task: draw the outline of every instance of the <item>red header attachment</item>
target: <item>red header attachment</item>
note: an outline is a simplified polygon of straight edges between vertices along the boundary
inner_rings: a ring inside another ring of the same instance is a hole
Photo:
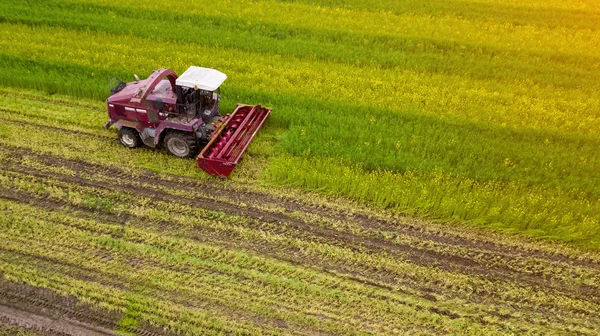
[[[200,168],[212,175],[224,178],[228,177],[237,164],[239,160],[271,112],[271,109],[258,105],[243,105],[239,104],[233,113],[226,116],[224,121],[218,129],[211,134],[211,139],[201,152],[197,157],[197,161]]]

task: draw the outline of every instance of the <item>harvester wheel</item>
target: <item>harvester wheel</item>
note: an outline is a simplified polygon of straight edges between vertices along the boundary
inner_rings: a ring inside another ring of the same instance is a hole
[[[126,147],[130,148],[134,148],[138,147],[141,143],[141,139],[140,139],[138,134],[135,130],[128,128],[124,127],[120,127],[118,134],[118,137],[121,143]]]
[[[197,154],[199,147],[197,139],[195,136],[189,133],[172,131],[165,136],[164,142],[165,146],[170,153],[175,156],[180,158],[191,157]]]

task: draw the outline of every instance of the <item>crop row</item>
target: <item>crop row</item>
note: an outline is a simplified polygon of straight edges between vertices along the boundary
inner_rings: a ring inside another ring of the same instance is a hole
[[[0,40],[4,55],[21,56],[29,59],[59,62],[67,60],[72,64],[118,69],[145,74],[163,64],[181,72],[191,64],[210,64],[230,74],[231,87],[249,89],[266,93],[298,97],[318,97],[325,100],[348,103],[358,106],[372,106],[393,111],[396,115],[415,110],[423,114],[502,124],[509,126],[543,129],[564,130],[589,134],[597,129],[593,110],[598,104],[592,93],[583,88],[562,90],[554,87],[536,86],[524,81],[498,83],[493,81],[470,79],[463,76],[440,73],[423,73],[408,71],[391,71],[354,67],[349,65],[307,61],[255,53],[239,57],[236,50],[208,46],[198,55],[198,46],[189,43],[167,42],[156,43],[151,39],[128,35],[116,36],[100,32],[79,32],[56,27],[33,27],[4,23]],[[301,114],[297,112],[292,115],[281,115],[289,121],[297,122],[303,119]],[[64,40],[69,40],[69,48],[64,48]],[[481,106],[487,106],[482,114]]]
[[[598,30],[598,20],[599,10],[597,3],[591,0],[585,2],[581,1],[504,1],[500,2],[492,0],[409,2],[401,2],[390,0],[365,0],[361,1],[347,0],[332,1],[328,0],[293,0],[294,3],[301,3],[346,10],[351,9],[358,9],[363,11],[378,12],[382,11],[400,15],[408,13],[433,16],[452,16],[470,20],[500,22],[510,23],[514,25],[529,25],[553,28],[563,27],[582,28],[593,30]],[[281,0],[281,2],[292,2],[288,0]]]
[[[301,59],[343,63],[356,66],[372,68],[385,68],[389,70],[414,70],[424,72],[447,72],[482,79],[493,79],[497,81],[530,81],[539,85],[549,85],[561,87],[591,89],[597,85],[594,74],[597,70],[591,57],[589,62],[581,62],[584,57],[569,54],[541,53],[526,54],[483,44],[472,45],[444,39],[421,38],[406,36],[392,36],[372,34],[367,32],[355,33],[340,31],[293,27],[263,20],[255,23],[228,16],[204,15],[154,10],[86,3],[82,4],[66,2],[42,2],[33,7],[25,3],[0,3],[4,21],[16,23],[41,24],[78,30],[98,30],[117,35],[132,35],[155,39],[159,43],[166,41],[175,41],[191,43],[200,47],[217,47],[255,53],[273,54]],[[549,76],[549,73],[560,73],[560,76]]]
[[[475,44],[487,43],[512,48],[516,45],[528,50],[591,54],[598,50],[600,38],[591,31],[577,27],[571,28],[561,27],[557,29],[527,25],[516,26],[505,22],[484,21],[475,19],[469,20],[448,15],[443,16],[419,15],[408,13],[399,15],[383,12],[368,12],[360,10],[342,10],[302,4],[268,1],[244,1],[235,6],[226,1],[206,2],[197,3],[195,7],[182,4],[176,4],[168,7],[170,13],[186,13],[206,15],[230,16],[242,20],[246,20],[259,24],[263,21],[269,22],[276,18],[278,23],[292,27],[317,28],[342,31],[397,35],[432,38],[443,40],[459,40],[464,43]],[[148,10],[164,10],[169,2],[162,0],[145,4],[138,4],[133,1],[101,0],[96,3],[133,7]],[[82,1],[75,1],[81,3],[89,3]],[[120,12],[115,11],[115,16]]]

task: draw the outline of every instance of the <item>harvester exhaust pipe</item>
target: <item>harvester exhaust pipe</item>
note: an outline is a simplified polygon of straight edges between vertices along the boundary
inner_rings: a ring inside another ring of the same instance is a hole
[[[239,104],[232,114],[226,116],[223,122],[217,130],[212,133],[209,142],[197,157],[197,161],[200,168],[212,175],[224,178],[228,177],[237,164],[240,158],[247,148],[271,112],[271,109],[258,105],[245,105]]]

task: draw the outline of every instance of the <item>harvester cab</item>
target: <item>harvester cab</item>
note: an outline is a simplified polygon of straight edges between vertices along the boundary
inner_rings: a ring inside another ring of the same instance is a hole
[[[197,67],[191,67],[176,79],[175,91],[178,104],[178,112],[188,116],[199,116],[206,124],[218,115],[218,107],[220,99],[219,89],[221,84],[226,80],[226,75],[216,70]]]
[[[119,131],[119,140],[125,147],[134,148],[144,144],[150,147],[163,146],[172,154],[178,157],[191,157],[198,154],[196,159],[200,168],[213,175],[224,178],[229,175],[272,110],[258,105],[254,106],[239,104],[233,112],[224,116],[219,113],[220,92],[219,87],[227,79],[226,75],[214,69],[192,66],[179,77],[171,69],[160,69],[155,71],[146,79],[128,83],[120,82],[111,90],[111,95],[107,100],[107,109],[110,120],[106,123],[105,127],[115,126]]]

